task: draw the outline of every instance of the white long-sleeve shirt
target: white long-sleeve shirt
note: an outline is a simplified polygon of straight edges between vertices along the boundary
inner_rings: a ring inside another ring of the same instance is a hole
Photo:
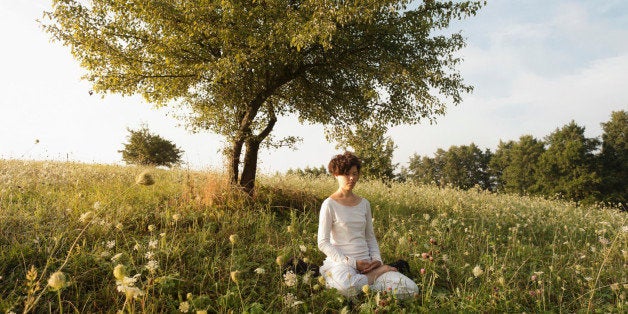
[[[366,199],[362,198],[360,202],[354,206],[346,206],[328,197],[322,204],[319,216],[318,239],[318,248],[332,261],[338,263],[343,263],[352,267],[356,268],[356,261],[365,259],[382,261],[378,244],[374,234],[370,204]]]

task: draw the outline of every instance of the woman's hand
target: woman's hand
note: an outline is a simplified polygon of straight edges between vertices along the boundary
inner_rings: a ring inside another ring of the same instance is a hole
[[[381,266],[383,264],[379,261],[361,260],[357,260],[356,265],[357,269],[360,273],[365,274]]]

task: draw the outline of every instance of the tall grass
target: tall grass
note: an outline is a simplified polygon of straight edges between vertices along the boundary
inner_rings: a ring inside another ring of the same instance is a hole
[[[265,176],[260,179],[254,200],[230,188],[220,173],[149,169],[155,185],[136,184],[136,176],[147,169],[132,167],[4,160],[0,162],[0,312],[99,312],[250,312],[426,312],[430,311],[499,312],[625,312],[628,287],[628,215],[615,209],[578,206],[574,203],[508,195],[496,195],[477,190],[465,191],[399,183],[361,182],[355,191],[371,201],[376,232],[386,263],[405,258],[411,265],[413,279],[419,284],[420,293],[410,300],[398,301],[389,294],[371,292],[349,301],[309,275],[299,276],[296,283],[285,279],[279,265],[294,256],[319,265],[325,257],[316,248],[317,214],[321,201],[337,187],[332,178],[317,179],[294,176]],[[56,292],[47,280],[58,270],[68,279]]]

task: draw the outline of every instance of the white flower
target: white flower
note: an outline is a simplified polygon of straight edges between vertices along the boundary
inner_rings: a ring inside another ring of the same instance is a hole
[[[57,291],[67,286],[67,280],[65,274],[59,271],[58,271],[54,273],[53,273],[48,280],[48,286],[52,288],[52,291]]]
[[[302,280],[304,284],[309,284],[311,280],[311,276],[315,273],[314,272],[310,270],[308,271],[307,271],[305,275],[304,275]]]
[[[257,274],[265,274],[265,269],[260,267],[257,268],[253,271]]]
[[[481,276],[485,273],[479,265],[477,265],[473,268],[472,272],[473,274],[476,278]]]
[[[304,303],[304,302],[297,300],[295,296],[291,293],[287,293],[283,298],[284,302],[285,305],[289,307],[295,307],[299,305]]]
[[[118,291],[125,294],[128,299],[133,298],[137,299],[139,297],[144,295],[144,292],[140,289],[136,287],[132,286],[118,285],[117,288]]]
[[[185,302],[181,302],[179,306],[179,310],[184,313],[187,313],[189,310],[190,306],[188,302],[186,300]]]
[[[82,223],[84,223],[91,219],[93,216],[93,212],[89,211],[84,213],[79,217],[79,221]]]
[[[621,229],[623,233],[628,233],[628,225],[624,226],[622,226]]]
[[[237,243],[238,239],[238,235],[237,234],[233,234],[229,236],[229,240],[231,243],[231,244],[235,245]]]
[[[115,248],[116,242],[115,240],[110,240],[112,241],[108,241],[106,244],[106,246],[108,249],[112,249],[114,246]]]
[[[598,239],[601,244],[605,246],[609,244],[610,242],[609,240],[601,236]]]
[[[294,286],[296,285],[298,281],[298,277],[297,276],[294,272],[290,271],[289,271],[284,274],[284,281],[285,285],[289,287]]]
[[[154,252],[150,251],[149,251],[145,253],[145,258],[149,260],[153,259],[154,255]]]
[[[304,245],[300,245],[299,247],[301,252],[305,253],[307,251],[307,247]]]
[[[150,248],[157,248],[158,242],[158,240],[150,240],[148,246]]]
[[[154,260],[149,260],[145,267],[146,267],[147,270],[149,270],[149,272],[154,273],[159,267],[158,261]]]
[[[115,263],[115,262],[122,257],[123,253],[118,253],[114,255],[111,259],[111,261]]]
[[[147,227],[149,232],[151,232],[155,231],[156,228],[155,225],[152,224]]]
[[[136,243],[133,248],[133,250],[138,251],[139,251],[141,247],[139,243]]]
[[[181,214],[177,213],[172,215],[172,219],[176,222],[176,221],[180,220],[181,216]]]
[[[119,264],[115,266],[113,271],[114,277],[118,280],[124,280],[124,279],[126,276],[126,268],[124,265],[120,264]]]
[[[96,210],[100,209],[101,206],[100,201],[99,203],[98,201],[93,204],[93,209]]]

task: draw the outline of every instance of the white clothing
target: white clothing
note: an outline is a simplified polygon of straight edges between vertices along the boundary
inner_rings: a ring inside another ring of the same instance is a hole
[[[374,234],[370,204],[366,199],[362,198],[360,202],[354,206],[343,205],[328,197],[322,204],[319,217],[318,240],[318,247],[327,257],[320,269],[320,273],[324,277],[329,288],[335,288],[342,294],[346,296],[353,296],[359,293],[363,286],[368,284],[368,277],[357,270],[356,260],[374,260],[382,262],[378,244]],[[395,271],[385,273],[378,277],[371,287],[375,290],[383,291],[389,289],[400,298],[406,297],[418,292],[418,287],[411,279],[400,273]]]

